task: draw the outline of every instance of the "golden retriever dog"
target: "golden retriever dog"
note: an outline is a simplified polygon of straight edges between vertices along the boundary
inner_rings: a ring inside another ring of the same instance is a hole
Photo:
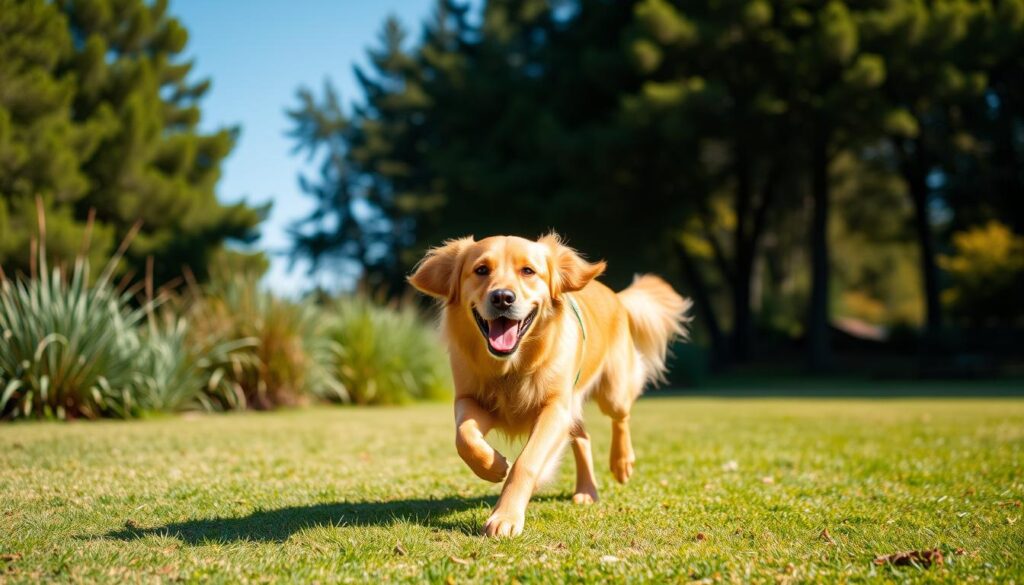
[[[668,345],[676,336],[684,336],[690,303],[657,276],[638,276],[629,288],[617,293],[594,279],[605,271],[605,262],[588,263],[552,233],[535,241],[506,235],[476,241],[471,237],[449,241],[429,251],[408,280],[416,289],[443,302],[442,327],[449,350],[455,388],[456,447],[460,456],[476,475],[491,482],[506,480],[497,504],[483,528],[487,536],[514,536],[523,532],[526,505],[540,482],[557,466],[562,447],[571,442],[576,464],[574,503],[593,504],[598,498],[589,437],[582,422],[582,403],[593,396],[603,413],[612,419],[611,470],[617,481],[625,483],[632,475],[635,459],[629,428],[630,409],[646,384],[663,376]],[[493,428],[512,436],[529,435],[525,445],[510,472],[507,460],[484,439]]]

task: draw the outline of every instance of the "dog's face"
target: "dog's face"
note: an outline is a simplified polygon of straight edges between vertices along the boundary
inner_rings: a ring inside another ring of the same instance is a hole
[[[521,343],[549,313],[561,294],[582,289],[588,282],[604,271],[605,263],[588,263],[559,241],[557,235],[552,234],[533,241],[511,236],[490,237],[477,242],[470,238],[454,240],[429,252],[409,280],[414,287],[427,294],[444,300],[453,316],[471,321],[480,334],[479,342],[484,343],[491,356],[498,358],[507,358],[515,354]]]

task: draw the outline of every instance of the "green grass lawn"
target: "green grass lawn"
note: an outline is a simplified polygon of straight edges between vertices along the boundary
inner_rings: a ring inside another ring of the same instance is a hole
[[[528,509],[524,536],[496,542],[478,535],[499,488],[476,479],[455,455],[449,405],[425,405],[399,409],[320,409],[269,414],[217,415],[129,422],[7,424],[0,428],[0,581],[196,580],[235,581],[506,581],[536,582],[569,580],[788,582],[853,580],[1004,581],[1024,579],[1024,401],[1013,399],[710,399],[645,397],[633,413],[638,470],[627,487],[614,484],[607,469],[608,423],[594,409],[587,412],[599,467],[602,500],[589,508],[570,503],[573,468],[570,455],[557,479],[539,493]],[[876,566],[872,559],[881,554],[940,548],[946,564],[929,568]]]

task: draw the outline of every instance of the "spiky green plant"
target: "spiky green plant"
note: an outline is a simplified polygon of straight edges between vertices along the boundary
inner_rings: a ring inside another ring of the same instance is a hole
[[[352,401],[358,404],[397,404],[417,400],[439,399],[450,395],[452,386],[447,358],[435,328],[426,323],[417,309],[410,303],[378,304],[363,294],[339,298],[331,304],[327,333],[336,344],[334,366],[336,375],[347,390]]]
[[[190,316],[196,338],[210,340],[253,340],[248,347],[232,353],[227,360],[209,364],[209,376],[215,390],[208,393],[224,408],[253,408],[262,409],[306,403],[312,398],[325,397],[346,401],[348,397],[328,366],[334,353],[331,340],[322,334],[322,314],[309,302],[294,302],[279,298],[260,288],[255,278],[239,275],[228,279],[212,283],[199,294]]]
[[[106,270],[91,285],[88,260],[78,259],[69,274],[58,268],[48,269],[44,250],[38,253],[39,272],[37,277],[0,278],[0,413],[5,417],[40,416],[62,418],[74,417],[131,416],[139,407],[133,391],[134,354],[140,343],[136,327],[148,308],[132,305],[132,292],[118,289],[111,283],[112,270]]]
[[[189,321],[172,310],[166,310],[157,315],[151,315],[139,336],[140,343],[135,356],[135,370],[132,375],[133,390],[140,408],[145,411],[176,411],[188,409],[212,409],[220,404],[233,405],[234,390],[222,372],[223,368],[229,367],[235,359],[244,360],[247,350],[255,346],[255,339],[200,339],[191,334]]]

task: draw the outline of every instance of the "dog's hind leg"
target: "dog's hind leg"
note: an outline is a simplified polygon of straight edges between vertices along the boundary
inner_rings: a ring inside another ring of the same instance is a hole
[[[585,429],[582,422],[578,422],[572,427],[571,438],[576,467],[576,481],[573,498],[573,502],[579,504],[590,504],[598,501],[597,484],[594,473],[592,452],[590,438]]]
[[[632,474],[636,458],[632,447],[629,423],[629,415],[627,414],[621,418],[612,420],[612,440],[610,456],[610,465],[612,473],[618,482],[627,483]]]
[[[602,412],[612,419],[612,432],[610,456],[610,468],[616,480],[621,483],[626,483],[632,474],[636,458],[633,450],[629,424],[631,402],[609,400],[606,395],[596,394],[595,398]]]
[[[593,396],[602,412],[612,419],[612,435],[610,455],[610,468],[616,480],[621,483],[626,483],[632,474],[636,458],[632,445],[629,423],[631,408],[643,389],[644,375],[638,358],[621,360],[619,369],[606,371],[604,378],[595,390]]]

